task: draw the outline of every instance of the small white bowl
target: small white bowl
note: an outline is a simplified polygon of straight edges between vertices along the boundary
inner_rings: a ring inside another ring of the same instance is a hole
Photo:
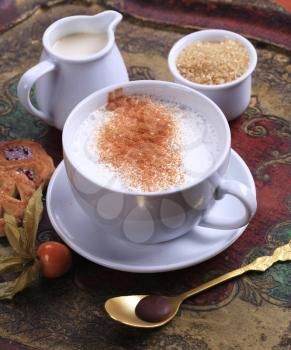
[[[202,30],[185,36],[176,42],[170,51],[168,57],[168,65],[175,82],[192,88],[202,93],[214,101],[221,109],[229,121],[241,115],[246,109],[249,103],[251,95],[251,75],[256,66],[257,60],[257,54],[253,45],[244,37],[236,33],[230,31],[215,29],[208,30]],[[248,50],[249,56],[249,67],[239,78],[224,84],[214,85],[200,84],[192,82],[184,78],[179,72],[176,66],[176,59],[180,52],[186,47],[195,42],[208,41],[221,41],[226,39],[231,39],[239,42]]]

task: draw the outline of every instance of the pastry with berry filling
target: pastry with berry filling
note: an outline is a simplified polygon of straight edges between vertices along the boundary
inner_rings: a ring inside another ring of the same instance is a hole
[[[5,223],[3,217],[5,212],[12,215],[16,218],[18,224],[21,224],[27,204],[35,190],[42,184],[47,185],[54,170],[54,164],[52,159],[46,152],[40,144],[27,140],[14,140],[0,143],[0,236],[4,234]]]
[[[20,225],[22,221],[27,204],[36,189],[35,183],[28,179],[26,175],[19,173],[14,170],[7,170],[5,171],[1,170],[0,173],[0,236],[4,236],[4,231],[5,223],[3,218],[4,212],[13,215],[16,219],[17,223]]]
[[[0,143],[0,170],[10,170],[12,169],[21,174],[24,174],[30,180],[34,182],[37,188],[41,184],[47,184],[55,168],[52,158],[48,155],[41,145],[35,142],[28,140],[15,140],[11,141]]]

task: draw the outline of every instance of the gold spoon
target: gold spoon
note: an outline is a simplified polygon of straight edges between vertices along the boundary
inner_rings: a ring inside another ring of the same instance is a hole
[[[148,295],[135,295],[115,297],[107,300],[105,304],[105,308],[110,317],[115,320],[129,326],[143,328],[154,328],[159,327],[167,323],[175,317],[182,302],[186,299],[221,283],[241,275],[249,271],[265,271],[275,263],[279,261],[286,261],[291,260],[291,239],[288,244],[279,247],[273,252],[272,256],[265,256],[259,257],[249,264],[221,276],[203,284],[200,286],[174,297],[166,297],[167,301],[170,303],[172,311],[168,318],[162,321],[153,323],[151,322],[144,321],[137,317],[135,313],[135,309],[140,300]]]

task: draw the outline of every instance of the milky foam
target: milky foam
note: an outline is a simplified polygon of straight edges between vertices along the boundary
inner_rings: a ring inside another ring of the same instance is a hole
[[[214,128],[205,117],[198,113],[194,112],[188,107],[154,99],[151,99],[157,103],[161,103],[165,107],[171,109],[172,113],[177,125],[178,131],[178,141],[181,146],[181,152],[183,163],[184,183],[176,187],[180,187],[190,183],[195,182],[203,177],[213,166],[220,152],[220,148],[217,134]],[[102,186],[110,187],[115,190],[134,190],[129,188],[114,170],[100,161],[97,145],[97,137],[99,130],[112,116],[113,112],[107,111],[104,107],[93,112],[83,121],[74,138],[73,146],[74,157],[79,168],[86,169],[86,173],[90,174],[90,178]]]

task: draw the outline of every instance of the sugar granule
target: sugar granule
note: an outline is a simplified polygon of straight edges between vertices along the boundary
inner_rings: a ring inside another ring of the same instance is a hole
[[[183,49],[178,56],[176,60],[177,69],[184,78],[195,83],[213,85],[223,84],[234,80],[240,77],[247,69],[249,65],[249,57],[248,50],[239,42],[234,40],[227,39],[217,42],[206,41],[200,42],[195,42]]]

